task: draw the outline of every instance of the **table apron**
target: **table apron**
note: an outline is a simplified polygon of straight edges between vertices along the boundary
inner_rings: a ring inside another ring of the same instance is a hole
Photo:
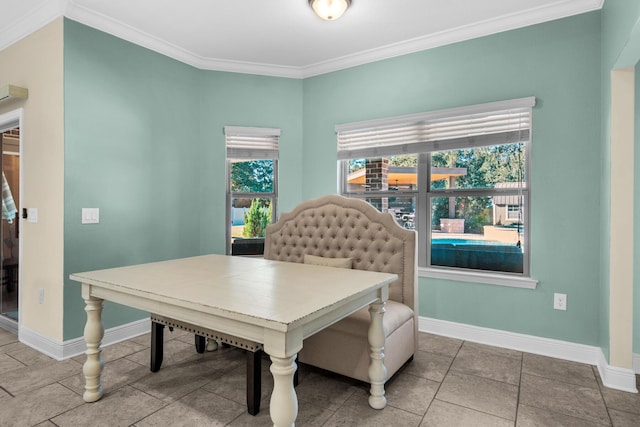
[[[164,316],[245,339],[261,343],[264,343],[264,334],[268,326],[252,324],[238,319],[231,319],[210,313],[206,313],[187,308],[148,299],[144,297],[133,295],[95,286],[88,284],[83,284],[83,286],[89,286],[91,289],[88,294],[83,291],[83,296],[88,295],[97,298]],[[276,329],[276,332],[285,333],[283,332]]]
[[[345,304],[308,322],[303,325],[303,339],[304,339],[347,317],[351,314],[372,303],[381,300],[380,294],[380,290],[375,290],[375,291]]]

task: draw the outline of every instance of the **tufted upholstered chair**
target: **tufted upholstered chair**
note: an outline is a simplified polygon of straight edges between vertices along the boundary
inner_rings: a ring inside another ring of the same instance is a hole
[[[385,308],[384,325],[386,335],[385,358],[388,379],[412,358],[417,348],[417,326],[416,232],[399,227],[392,215],[380,212],[365,201],[333,195],[302,202],[291,212],[283,213],[277,222],[268,226],[266,232],[264,257],[267,259],[303,263],[306,254],[330,258],[351,258],[353,269],[395,273],[400,278],[390,285],[388,301]],[[368,371],[369,361],[368,329],[371,322],[367,306],[359,311],[306,339],[297,360],[302,362],[369,383]]]

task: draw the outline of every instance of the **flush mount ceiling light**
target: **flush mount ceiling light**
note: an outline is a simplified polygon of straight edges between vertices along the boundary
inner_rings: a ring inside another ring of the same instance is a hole
[[[309,4],[317,15],[321,18],[325,20],[334,20],[340,18],[351,4],[351,0],[309,0]]]

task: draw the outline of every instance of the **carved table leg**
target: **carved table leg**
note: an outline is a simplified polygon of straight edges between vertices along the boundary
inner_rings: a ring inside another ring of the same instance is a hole
[[[85,391],[83,395],[84,402],[94,402],[100,399],[103,395],[103,391],[100,379],[104,364],[100,354],[102,350],[100,346],[104,335],[104,329],[102,323],[101,317],[103,305],[103,300],[93,297],[85,297],[85,310],[87,314],[87,320],[84,331],[84,336],[87,348],[86,353],[87,358],[83,366],[83,372],[85,379]]]
[[[274,379],[274,386],[270,404],[270,415],[275,427],[289,427],[294,426],[298,411],[298,405],[297,398],[293,384],[293,377],[297,367],[295,361],[296,355],[282,358],[271,356],[272,364],[270,368]]]
[[[383,323],[383,317],[385,310],[385,302],[376,302],[371,304],[369,310],[371,318],[371,323],[368,334],[368,338],[371,351],[370,355],[371,361],[370,366],[368,371],[371,385],[369,400],[369,405],[375,409],[383,409],[386,405],[386,400],[384,386],[387,374],[386,368],[384,365],[384,356],[385,334]]]

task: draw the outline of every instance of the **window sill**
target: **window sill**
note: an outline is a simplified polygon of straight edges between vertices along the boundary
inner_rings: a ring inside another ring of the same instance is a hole
[[[431,268],[418,268],[418,276],[421,277],[441,279],[494,285],[530,289],[536,289],[538,282],[537,280],[520,276],[513,276],[504,274],[488,273],[472,271],[457,271],[445,269]]]

